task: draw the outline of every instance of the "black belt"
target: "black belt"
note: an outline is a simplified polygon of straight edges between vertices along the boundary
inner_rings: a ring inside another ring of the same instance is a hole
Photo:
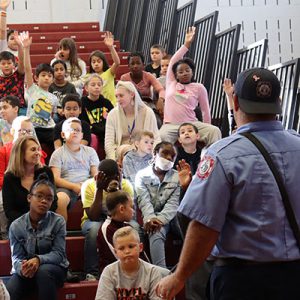
[[[255,261],[247,260],[236,258],[232,257],[234,258],[216,258],[214,265],[218,267],[227,266],[241,266],[260,265],[274,265],[283,264],[296,263],[296,262],[300,263],[300,258],[299,260],[285,261],[271,261],[267,262]]]

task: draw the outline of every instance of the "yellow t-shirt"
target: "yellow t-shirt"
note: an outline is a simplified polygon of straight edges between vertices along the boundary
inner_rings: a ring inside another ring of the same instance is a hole
[[[94,179],[95,178],[90,178],[83,183],[81,190],[82,191],[81,195],[81,199],[83,206],[83,216],[81,220],[81,227],[82,227],[85,221],[89,219],[85,211],[85,208],[87,208],[91,207],[92,203],[93,203],[96,190],[96,183]],[[130,182],[126,179],[122,179],[122,183],[121,185],[123,190],[129,194],[133,198],[134,194],[133,188]],[[106,205],[106,200],[107,192],[103,191],[103,202],[102,204],[104,208]]]
[[[101,74],[99,74],[103,80],[103,85],[102,92],[101,92],[103,96],[109,100],[110,100],[114,107],[116,105],[115,86],[115,80],[114,76],[111,72],[111,70],[110,68]]]

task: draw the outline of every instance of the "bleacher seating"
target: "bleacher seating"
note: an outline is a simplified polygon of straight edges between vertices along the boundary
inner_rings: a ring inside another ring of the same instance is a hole
[[[71,37],[76,41],[78,53],[79,57],[87,63],[87,68],[89,68],[88,63],[88,59],[91,52],[95,50],[104,51],[110,64],[112,60],[109,52],[103,41],[104,37],[104,32],[100,32],[98,23],[93,22],[89,23],[67,23],[45,24],[11,24],[7,27],[20,31],[29,31],[33,39],[33,43],[31,47],[31,61],[34,72],[36,65],[43,62],[48,63],[52,60],[57,49],[60,38]],[[81,233],[82,202],[78,201],[68,213],[66,247],[67,257],[70,263],[71,270],[77,272],[83,272],[84,266],[84,238]],[[78,283],[65,283],[63,288],[59,289],[59,300],[68,299],[83,299],[87,300],[95,298],[98,281],[91,282],[87,281],[82,281]],[[0,276],[7,279],[10,275],[11,265],[11,254],[9,245],[9,241],[0,241]],[[121,52],[120,41],[115,41],[115,46],[121,60],[121,64],[117,72],[116,79],[119,79],[121,75],[129,71],[127,62],[128,52]],[[174,265],[177,261],[180,249],[178,246],[173,244],[172,238],[169,238],[166,247],[167,252],[170,254],[167,259],[167,263]],[[183,291],[176,299],[181,300],[185,299]]]
[[[29,31],[33,39],[33,43],[31,47],[31,63],[34,70],[39,63],[50,63],[58,49],[58,44],[61,39],[67,37],[73,38],[76,42],[77,49],[79,57],[85,61],[88,67],[88,61],[90,53],[95,50],[103,51],[106,54],[109,64],[112,64],[112,59],[108,50],[103,41],[104,39],[104,32],[99,31],[99,23],[95,22],[91,22],[87,23],[63,23],[41,24],[11,24],[7,27],[13,29],[20,31]],[[122,74],[129,71],[127,62],[128,52],[122,52],[120,48],[120,42],[116,40],[115,42],[115,46],[120,58],[121,62],[120,68],[117,73],[116,78],[118,80]]]
[[[85,299],[87,300],[96,298],[95,297],[98,281],[91,282],[87,281],[82,281],[78,283],[65,283],[63,288],[59,289],[59,300],[72,299]],[[66,237],[66,250],[68,259],[70,263],[70,266],[73,271],[81,272],[83,271],[84,255],[84,237],[80,236],[75,237]],[[1,240],[0,243],[0,276],[4,277],[8,277],[10,275],[11,265],[11,254],[8,240]]]

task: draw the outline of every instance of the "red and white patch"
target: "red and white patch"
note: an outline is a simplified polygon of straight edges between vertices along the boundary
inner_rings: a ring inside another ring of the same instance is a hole
[[[212,171],[214,167],[215,161],[211,156],[204,156],[200,162],[197,171],[197,175],[200,179],[204,179],[208,178]]]

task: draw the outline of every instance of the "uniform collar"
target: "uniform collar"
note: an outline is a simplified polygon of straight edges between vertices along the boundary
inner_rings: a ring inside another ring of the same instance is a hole
[[[237,133],[247,132],[266,131],[272,131],[277,130],[282,131],[283,129],[282,123],[279,121],[257,121],[259,122],[254,122],[248,123],[238,128]]]

